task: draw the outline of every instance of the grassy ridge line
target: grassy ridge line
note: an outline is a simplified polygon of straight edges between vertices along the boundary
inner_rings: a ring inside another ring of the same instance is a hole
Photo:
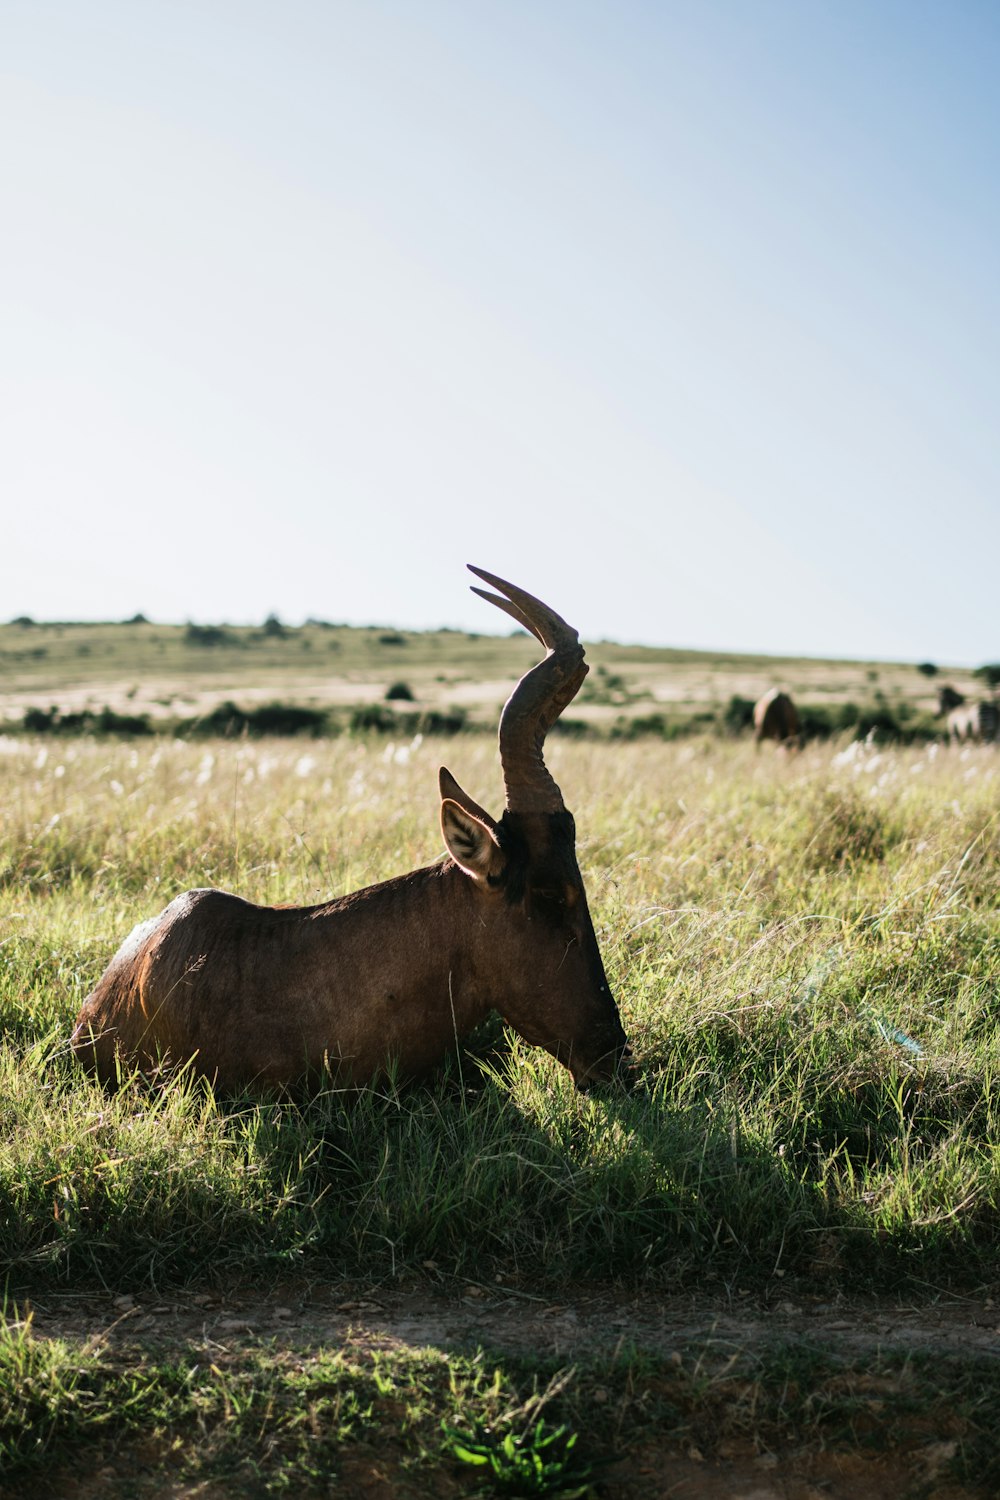
[[[495,635],[455,630],[400,631],[390,627],[311,624],[268,632],[254,626],[185,626],[165,624],[39,622],[29,625],[0,622],[0,662],[11,681],[65,681],[168,670],[196,673],[220,668],[250,676],[260,669],[299,670],[319,676],[333,669],[353,669],[391,662],[394,670],[405,663],[484,676],[498,670],[517,674],[536,657],[536,648],[522,630]],[[914,672],[912,664],[712,651],[601,641],[587,643],[588,657],[596,664],[620,668],[638,664],[716,671],[744,670],[838,673],[845,669],[855,674]]]
[[[562,1369],[552,1361],[364,1345],[359,1339],[334,1349],[252,1342],[235,1350],[219,1344],[101,1347],[33,1336],[30,1318],[5,1307],[0,1337],[0,1493],[29,1493],[44,1473],[50,1484],[71,1465],[74,1475],[101,1470],[102,1493],[149,1493],[156,1483],[236,1484],[252,1493],[329,1493],[330,1481],[375,1464],[400,1493],[464,1493],[481,1471],[459,1462],[470,1446],[501,1453],[504,1439],[530,1451],[540,1436],[552,1440],[552,1492],[564,1493],[608,1472],[605,1465],[654,1445],[661,1464],[671,1451],[713,1460],[790,1450],[837,1451],[889,1461],[896,1494],[925,1493],[930,1478],[964,1484],[964,1495],[993,1493],[998,1476],[992,1417],[1000,1394],[1000,1369],[995,1360],[926,1359],[883,1351],[854,1363],[815,1346],[766,1341],[753,1350],[722,1348],[714,1341],[684,1345],[664,1359],[623,1345],[613,1357]],[[558,1431],[586,1436],[567,1448]],[[142,1440],[138,1474],[133,1445]]]
[[[16,1285],[166,1286],[241,1272],[394,1275],[432,1260],[448,1275],[478,1269],[556,1288],[586,1277],[649,1285],[768,1278],[777,1270],[826,1286],[923,1280],[959,1287],[995,1277],[1000,1234],[1000,1125],[995,1066],[1000,1043],[997,764],[994,754],[815,749],[793,761],[707,740],[681,747],[552,745],[551,764],[579,818],[585,874],[608,968],[646,1083],[635,1098],[582,1099],[553,1061],[511,1039],[507,1056],[478,1080],[457,1065],[427,1089],[374,1091],[349,1107],[332,1090],[308,1102],[224,1104],[182,1080],[154,1092],[130,1085],[110,1099],[71,1067],[63,1043],[78,1004],[127,929],[188,885],[226,884],[257,900],[315,901],[436,856],[435,747],[340,741],[300,750],[283,745],[16,745],[0,755],[0,1111],[10,1127],[0,1141],[0,1254]],[[445,752],[474,797],[495,806],[498,777],[492,746],[461,740]]]
[[[466,712],[470,724],[495,728],[497,713],[513,682],[537,657],[536,645],[522,634],[491,636],[451,631],[405,632],[317,625],[271,631],[245,627],[49,625],[0,625],[0,725],[20,726],[26,712],[47,713],[54,704],[71,717],[91,713],[83,728],[121,732],[201,721],[232,699],[248,714],[267,705],[284,707],[290,731],[295,714],[326,715],[332,728],[346,727],[354,709],[383,707],[388,688],[403,682],[422,712],[447,717]],[[571,712],[573,721],[606,728],[619,721],[663,719],[671,731],[722,714],[733,695],[752,701],[777,682],[811,710],[817,725],[839,722],[839,709],[851,702],[861,715],[888,714],[905,727],[932,731],[937,682],[945,677],[968,696],[981,696],[984,687],[968,671],[950,669],[938,679],[927,678],[910,664],[831,661],[678,650],[602,642],[587,645],[592,670]]]

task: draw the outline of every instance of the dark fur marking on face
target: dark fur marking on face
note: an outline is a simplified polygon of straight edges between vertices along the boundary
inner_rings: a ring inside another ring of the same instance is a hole
[[[548,815],[549,836],[539,859],[537,850],[534,859],[517,814],[513,814],[507,809],[497,823],[496,831],[498,843],[505,857],[505,868],[497,883],[503,884],[506,900],[512,904],[524,902],[529,890],[540,890],[543,903],[549,897],[552,916],[558,904],[560,918],[565,912],[560,903],[551,901],[551,895],[556,892],[562,893],[568,886],[579,886],[580,878],[575,855],[575,824],[572,814],[566,810]]]
[[[502,886],[507,903],[514,904],[522,902],[525,894],[528,862],[528,849],[523,834],[511,824],[506,810],[496,825],[497,842],[506,861],[500,876],[489,876],[489,884]]]

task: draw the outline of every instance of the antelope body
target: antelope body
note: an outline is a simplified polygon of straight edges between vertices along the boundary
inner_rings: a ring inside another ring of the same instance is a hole
[[[757,701],[753,709],[754,738],[757,745],[764,739],[771,739],[783,744],[797,744],[800,736],[800,721],[798,712],[790,696],[777,688],[772,688]]]
[[[541,1045],[566,1065],[580,1087],[619,1076],[628,1056],[625,1034],[604,971],[576,858],[574,821],[542,759],[544,735],[578,690],[588,669],[575,631],[537,598],[475,567],[472,571],[507,597],[474,589],[531,631],[547,649],[547,656],[520,680],[500,716],[500,746],[507,805],[498,821],[471,799],[445,767],[440,770],[441,825],[449,859],[322,904],[299,908],[260,907],[219,889],[190,890],[130,933],[81,1009],[71,1040],[78,1055],[105,1082],[114,1083],[122,1066],[146,1071],[187,1062],[222,1088],[282,1087],[327,1069],[341,1086],[359,1086],[393,1069],[400,1078],[417,1076],[431,1068],[494,1008],[530,1043]]]
[[[1000,740],[1000,707],[994,699],[968,703],[960,692],[947,685],[939,690],[939,715],[945,715],[949,740],[954,744],[965,742],[975,742],[988,743]]]

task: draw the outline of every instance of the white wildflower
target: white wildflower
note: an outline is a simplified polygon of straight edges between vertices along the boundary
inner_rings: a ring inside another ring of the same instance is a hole
[[[860,743],[857,741],[852,741],[842,750],[835,754],[832,758],[832,764],[839,766],[845,766],[850,765],[857,760],[860,749]]]

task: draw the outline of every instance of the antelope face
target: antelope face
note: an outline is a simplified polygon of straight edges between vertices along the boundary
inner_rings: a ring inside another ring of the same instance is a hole
[[[626,1077],[628,1054],[626,1037],[604,969],[575,852],[575,826],[571,812],[517,815],[507,810],[500,822],[500,844],[509,850],[504,895],[522,939],[506,1009],[507,1018],[526,1039],[544,1047],[569,1068],[579,1088]]]
[[[447,797],[442,804],[442,826],[449,852],[476,886],[477,916],[486,934],[490,985],[496,1008],[527,1042],[541,1046],[568,1067],[580,1089],[628,1077],[628,1046],[617,1008],[606,977],[576,857],[574,820],[569,812],[517,814],[508,809],[497,823],[479,808],[448,778],[463,802]]]

